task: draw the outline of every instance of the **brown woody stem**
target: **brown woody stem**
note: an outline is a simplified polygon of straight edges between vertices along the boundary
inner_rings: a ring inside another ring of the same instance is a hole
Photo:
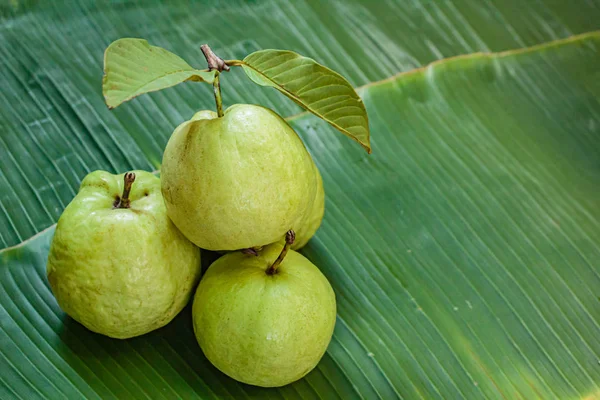
[[[223,70],[227,71],[231,70],[224,60],[217,56],[207,44],[202,44],[201,49],[206,59],[208,64],[209,70],[216,70],[221,73]]]
[[[229,71],[230,67],[226,63],[224,60],[217,56],[207,44],[202,44],[201,49],[205,57],[208,64],[209,71],[214,70],[216,71],[215,76],[213,83],[214,94],[215,98],[218,117],[223,117],[222,97],[221,93],[220,84],[220,72],[225,71]]]
[[[115,207],[116,208],[130,208],[130,202],[129,196],[132,185],[135,180],[135,173],[129,172],[124,175],[124,186],[122,195],[119,200]]]
[[[292,230],[290,230],[286,233],[285,244],[281,252],[278,257],[270,267],[265,271],[269,275],[273,275],[277,272],[277,268],[279,267],[281,263],[284,259],[288,252],[290,247],[293,243],[295,239],[295,232]]]

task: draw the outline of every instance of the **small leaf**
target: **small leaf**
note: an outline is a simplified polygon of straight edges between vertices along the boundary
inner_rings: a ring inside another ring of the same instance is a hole
[[[370,137],[367,112],[361,99],[347,80],[337,73],[321,65],[312,59],[300,55],[292,51],[276,50],[262,50],[253,53],[244,58],[242,66],[247,75],[251,80],[260,85],[274,87],[305,109],[326,121],[334,127],[359,143],[371,154]]]
[[[103,93],[105,101],[109,108],[113,108],[141,94],[167,88],[188,80],[212,83],[215,72],[195,69],[178,56],[162,48],[150,45],[145,39],[124,38],[116,41],[109,45],[104,54],[104,64]]]

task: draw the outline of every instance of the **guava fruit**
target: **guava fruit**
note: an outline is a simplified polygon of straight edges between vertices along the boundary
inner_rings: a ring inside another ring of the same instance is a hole
[[[187,238],[201,248],[220,251],[258,247],[272,243],[285,235],[302,216],[307,214],[315,198],[316,184],[312,160],[301,140],[288,123],[271,110],[255,105],[238,104],[228,108],[221,118],[215,112],[202,111],[176,128],[165,149],[161,171],[162,191],[169,217]]]
[[[144,334],[167,324],[187,303],[200,277],[200,250],[183,235],[168,218],[160,190],[160,179],[150,173],[141,170],[115,176],[104,171],[95,171],[85,177],[78,193],[60,217],[51,245],[47,267],[48,280],[59,305],[66,313],[92,331],[116,338],[128,338]]]
[[[300,379],[315,367],[324,354],[332,336],[336,318],[336,303],[333,289],[321,271],[301,254],[289,249],[290,240],[284,247],[277,243],[266,246],[255,256],[237,252],[229,253],[216,260],[208,269],[197,290],[192,309],[194,331],[201,349],[214,366],[232,378],[248,384],[266,387],[282,386]]]

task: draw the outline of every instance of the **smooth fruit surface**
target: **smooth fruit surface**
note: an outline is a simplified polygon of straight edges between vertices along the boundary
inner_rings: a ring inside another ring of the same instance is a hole
[[[298,250],[305,246],[310,239],[315,235],[321,224],[323,219],[325,208],[324,209],[325,194],[323,184],[322,177],[316,165],[314,165],[314,169],[316,176],[316,189],[315,198],[306,216],[300,219],[294,228],[296,234],[294,242],[291,247],[294,250]]]
[[[279,240],[311,207],[315,194],[316,186],[312,160],[300,138],[283,119],[271,110],[259,106],[238,104],[228,108],[220,119],[214,112],[200,111],[190,120],[177,127],[170,139],[164,152],[161,170],[162,190],[169,216],[186,237],[200,247],[211,250],[234,250],[265,245]]]
[[[185,238],[169,220],[160,191],[160,179],[146,171],[134,171],[136,175],[129,197],[131,201],[130,208],[113,208],[123,190],[123,174],[115,175],[102,171],[95,171],[86,176],[81,185],[79,193],[67,207],[59,220],[51,246],[47,268],[48,280],[60,307],[69,315],[92,331],[116,338],[127,338],[143,334],[167,324],[187,303],[200,276],[200,250]]]
[[[259,256],[245,255],[239,252],[230,253],[220,258],[212,264],[201,281],[195,296],[193,307],[193,322],[195,334],[206,357],[220,370],[234,379],[249,384],[266,387],[282,386],[301,378],[315,367],[323,355],[331,339],[336,317],[336,305],[334,292],[324,275],[307,259],[291,249],[274,275],[267,275],[266,270],[278,256],[282,248],[278,243],[264,247]]]

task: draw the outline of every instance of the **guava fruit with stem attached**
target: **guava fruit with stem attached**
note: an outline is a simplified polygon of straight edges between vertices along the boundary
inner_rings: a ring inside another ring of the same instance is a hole
[[[162,190],[168,215],[185,236],[199,247],[210,250],[233,250],[263,246],[277,241],[301,219],[312,206],[317,186],[312,160],[301,140],[285,120],[269,109],[255,105],[239,104],[228,108],[221,117],[211,111],[202,111],[176,128],[165,149],[161,171]]]
[[[234,379],[249,384],[266,387],[282,386],[300,379],[315,367],[324,354],[332,336],[336,318],[336,303],[333,289],[321,271],[302,255],[289,248],[293,240],[293,230],[286,235],[286,242],[283,247],[278,243],[266,246],[256,256],[235,252],[224,255],[210,266],[197,289],[192,310],[194,331],[200,346],[207,358],[220,370]]]
[[[51,246],[47,266],[48,281],[59,305],[66,313],[92,331],[116,338],[128,338],[144,334],[167,324],[187,303],[200,277],[200,250],[183,236],[168,218],[160,190],[160,179],[150,173],[140,170],[116,176],[101,170],[86,175],[79,192],[60,217]]]

